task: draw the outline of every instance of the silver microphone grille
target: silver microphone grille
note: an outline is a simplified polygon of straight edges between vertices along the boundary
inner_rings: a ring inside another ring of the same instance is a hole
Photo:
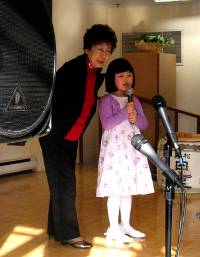
[[[132,88],[128,88],[126,91],[126,95],[129,96],[134,94],[134,89]]]
[[[135,148],[136,150],[140,150],[141,146],[146,143],[148,142],[147,139],[146,140],[142,134],[136,134],[132,137],[131,142],[131,143]]]

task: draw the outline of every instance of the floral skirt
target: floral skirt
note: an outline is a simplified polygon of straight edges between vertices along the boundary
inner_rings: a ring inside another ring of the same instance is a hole
[[[148,194],[154,192],[153,182],[147,158],[141,153],[134,148],[131,143],[131,139],[135,134],[139,134],[140,130],[134,124],[133,126],[126,120],[116,126],[112,129],[104,131],[102,136],[101,145],[98,168],[98,172],[97,191],[96,193],[97,197],[102,197],[114,195],[129,195]]]

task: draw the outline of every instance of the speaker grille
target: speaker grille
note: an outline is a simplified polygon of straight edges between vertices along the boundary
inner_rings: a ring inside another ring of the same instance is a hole
[[[53,27],[45,8],[40,0],[21,0],[19,1],[1,0],[0,5],[0,137],[17,138],[28,134],[40,125],[44,118],[50,107],[55,75],[55,41]]]

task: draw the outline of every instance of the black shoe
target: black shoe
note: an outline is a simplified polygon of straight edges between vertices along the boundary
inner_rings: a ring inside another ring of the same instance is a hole
[[[61,241],[57,239],[56,240],[55,236],[51,235],[49,235],[49,239],[52,240],[56,241],[57,242]]]
[[[84,249],[88,249],[92,247],[92,244],[91,243],[84,240],[79,241],[67,240],[62,240],[64,241],[60,241],[62,245],[66,246],[70,246],[69,245],[75,248]]]

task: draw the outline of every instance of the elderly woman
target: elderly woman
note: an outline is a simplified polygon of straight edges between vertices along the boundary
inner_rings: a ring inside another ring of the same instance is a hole
[[[76,196],[76,186],[75,165],[77,153],[78,141],[88,125],[96,110],[97,96],[97,92],[103,82],[104,76],[101,71],[104,66],[108,61],[113,51],[116,47],[117,40],[115,32],[107,25],[100,24],[96,24],[87,30],[84,36],[83,54],[67,62],[57,71],[55,87],[52,102],[52,129],[48,135],[40,138],[40,142],[43,154],[50,192],[50,197],[48,221],[48,228],[47,232],[51,238],[61,242],[62,246],[70,245],[76,248],[87,249],[92,247],[91,243],[86,241],[81,237],[78,223],[75,200]]]

